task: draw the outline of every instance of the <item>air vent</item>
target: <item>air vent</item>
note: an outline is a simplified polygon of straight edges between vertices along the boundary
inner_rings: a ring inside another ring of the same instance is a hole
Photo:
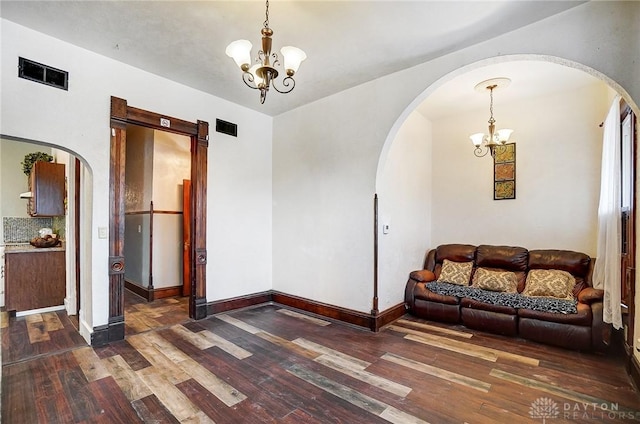
[[[61,70],[39,63],[20,57],[19,58],[19,71],[18,76],[25,79],[65,90],[68,90],[68,72]]]
[[[218,119],[216,119],[216,132],[217,132],[229,135],[235,137],[237,137],[237,124]]]

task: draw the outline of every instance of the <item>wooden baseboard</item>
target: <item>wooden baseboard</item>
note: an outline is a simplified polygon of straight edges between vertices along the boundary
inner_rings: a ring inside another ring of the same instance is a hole
[[[148,301],[151,301],[164,298],[178,296],[182,296],[182,286],[177,286],[158,288],[150,290],[147,288],[139,285],[130,281],[125,280],[125,288],[142,297]]]
[[[405,315],[406,311],[405,303],[403,302],[388,309],[382,312],[375,316],[375,328],[371,330],[376,332],[380,330],[384,326],[389,324]]]
[[[365,313],[348,309],[311,300],[274,291],[272,293],[272,302],[287,306],[344,322],[358,326],[374,329],[374,320],[372,315]]]
[[[106,345],[109,341],[109,325],[101,325],[103,326],[94,327],[91,336],[91,346],[98,347]]]
[[[368,328],[373,331],[377,331],[382,327],[401,317],[405,314],[405,307],[404,303],[399,304],[374,316],[374,315],[345,308],[327,304],[271,290],[259,293],[211,302],[207,303],[207,315],[211,315],[231,311],[237,309],[254,306],[266,303],[273,303],[291,307],[296,309],[362,327]]]
[[[237,309],[248,307],[271,302],[272,300],[272,294],[270,290],[265,292],[257,293],[233,298],[209,302],[207,304],[207,315],[217,314]]]

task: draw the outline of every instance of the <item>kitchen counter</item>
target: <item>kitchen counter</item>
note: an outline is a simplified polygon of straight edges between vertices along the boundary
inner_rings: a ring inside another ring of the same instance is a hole
[[[64,242],[60,245],[55,247],[45,248],[39,248],[31,245],[27,243],[15,244],[9,244],[5,245],[5,254],[18,253],[34,252],[35,253],[52,252],[57,251],[65,251],[65,244]]]

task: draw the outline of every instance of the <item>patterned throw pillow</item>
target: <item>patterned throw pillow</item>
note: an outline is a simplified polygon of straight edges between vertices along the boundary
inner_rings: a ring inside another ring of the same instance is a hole
[[[498,292],[517,293],[517,278],[514,272],[488,270],[484,268],[477,268],[473,277],[472,287]]]
[[[539,297],[550,297],[562,299],[573,300],[573,295],[572,290],[575,283],[575,278],[569,272],[558,270],[549,270],[536,269],[528,271],[525,288],[522,294],[526,296]]]
[[[453,284],[468,286],[470,280],[473,264],[473,262],[455,262],[444,259],[438,282],[445,282]]]

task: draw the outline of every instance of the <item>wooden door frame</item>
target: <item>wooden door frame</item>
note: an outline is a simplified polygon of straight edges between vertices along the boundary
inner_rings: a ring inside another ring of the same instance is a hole
[[[110,119],[111,128],[109,192],[110,217],[109,226],[109,318],[108,325],[93,331],[98,333],[92,340],[92,344],[97,345],[124,339],[124,279],[125,271],[124,248],[124,225],[126,142],[126,125],[136,125],[191,137],[191,178],[192,184],[191,207],[191,271],[191,294],[189,298],[189,316],[197,320],[207,317],[206,296],[206,268],[207,260],[206,237],[207,181],[208,123],[204,121],[189,122],[129,106],[126,100],[112,96]]]

